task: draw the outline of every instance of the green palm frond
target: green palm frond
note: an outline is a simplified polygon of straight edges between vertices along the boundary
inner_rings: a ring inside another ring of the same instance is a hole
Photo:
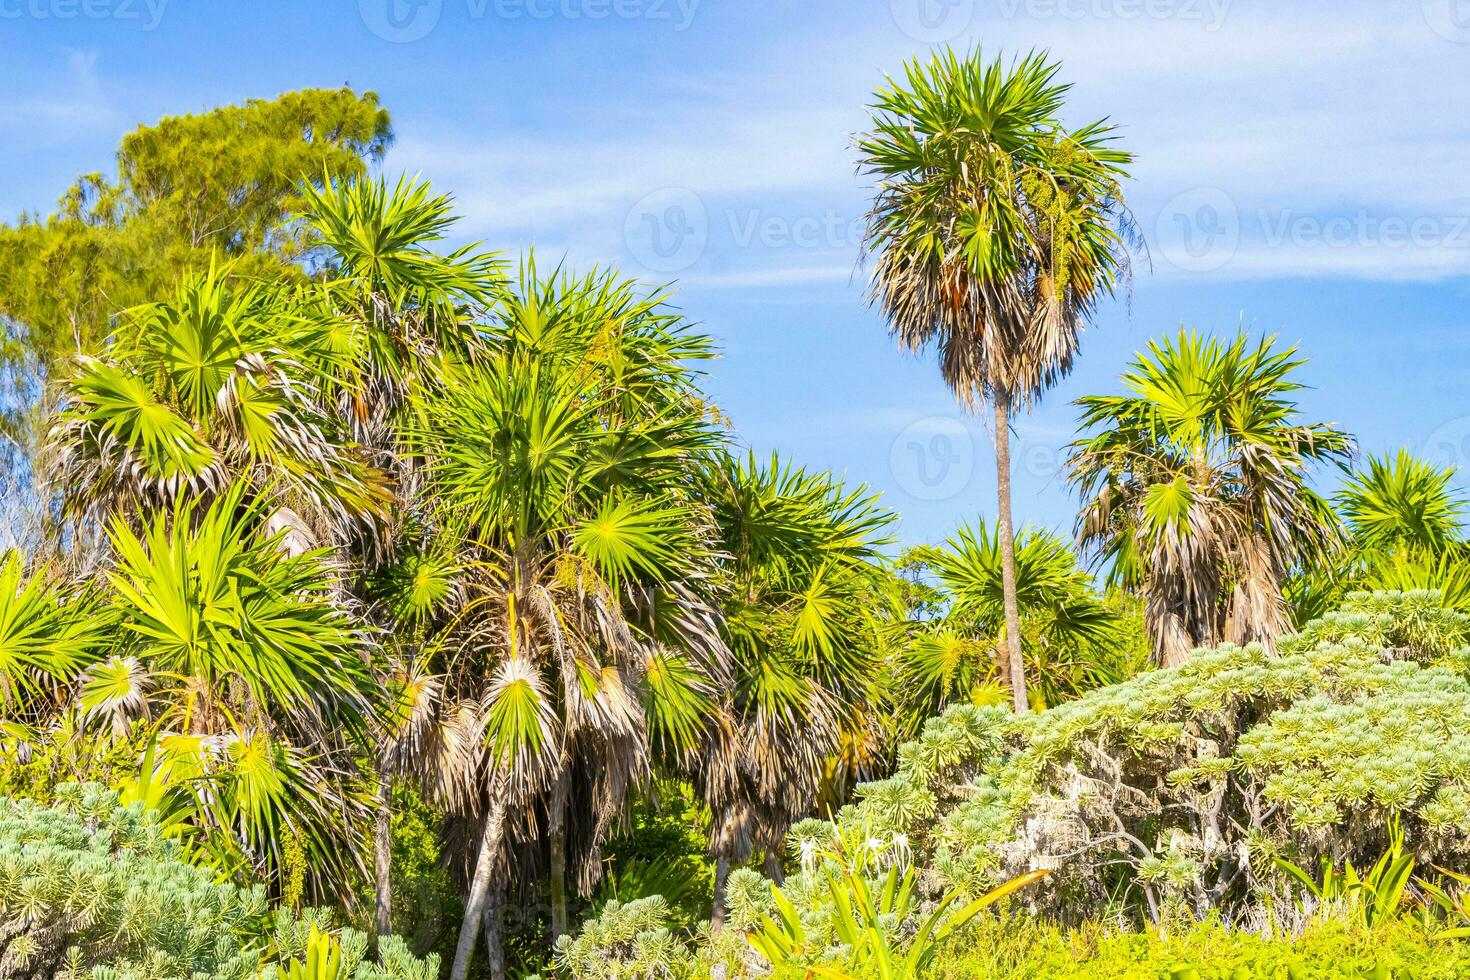
[[[504,658],[489,688],[484,711],[486,740],[494,765],[516,785],[526,787],[539,785],[559,751],[560,726],[540,672],[528,659],[514,655]]]
[[[83,676],[79,702],[85,713],[110,719],[117,729],[135,719],[146,716],[148,709],[148,697],[155,683],[138,658],[114,655],[92,665]]]
[[[19,720],[28,717],[26,700],[39,692],[72,682],[80,671],[96,661],[106,648],[111,623],[91,593],[75,589],[43,567],[27,574],[21,553],[11,550],[0,557],[0,702],[8,719]]]
[[[338,329],[339,313],[303,301],[300,290],[237,280],[229,268],[213,267],[182,282],[172,299],[123,312],[108,360],[84,359],[62,388],[63,406],[48,435],[50,469],[69,512],[79,517],[149,516],[190,497],[220,493],[230,482],[251,482],[257,494],[271,493],[281,503],[314,513],[315,522],[345,539],[381,519],[389,496],[383,475],[367,464],[359,447],[346,435],[331,406],[347,367],[323,338]]]
[[[439,324],[438,336],[447,350],[461,350],[465,335],[450,327],[459,320],[454,307],[468,302],[486,308],[498,300],[504,281],[503,263],[492,253],[478,253],[469,245],[441,258],[429,248],[442,241],[455,220],[450,196],[434,194],[427,181],[412,180],[405,174],[390,188],[385,180],[322,181],[320,189],[306,181],[300,186],[306,220],[334,256],[344,276],[359,281],[368,293],[384,295],[393,307],[429,311],[431,323]]]
[[[152,669],[195,679],[214,689],[229,679],[249,688],[258,710],[275,703],[313,707],[319,698],[330,697],[352,704],[365,684],[355,628],[329,599],[330,575],[319,551],[291,557],[277,548],[277,539],[261,534],[261,504],[247,504],[238,486],[205,509],[182,504],[172,516],[158,515],[140,537],[121,519],[115,520],[109,537],[117,556],[117,569],[109,576],[117,595],[115,606],[128,640],[123,644]]]
[[[62,467],[100,490],[122,483],[133,472],[141,472],[150,481],[143,491],[204,479],[218,456],[188,421],[167,404],[155,398],[143,379],[93,359],[85,359],[69,390],[71,404],[61,417],[53,441],[63,455]],[[89,461],[96,468],[90,478],[80,469]]]
[[[1120,614],[1106,603],[1067,542],[1051,532],[1022,527],[1015,537],[1016,591],[1028,677],[1035,678],[1033,694],[1042,704],[1053,704],[1114,677],[1124,653]],[[919,685],[911,693],[927,715],[953,695],[989,699],[997,648],[1005,637],[1003,576],[998,532],[982,521],[973,526],[964,524],[944,546],[918,549],[917,555],[932,571],[949,604],[946,615],[939,626],[919,632],[904,655],[906,673]]]
[[[601,501],[596,510],[574,528],[571,535],[571,550],[588,560],[614,589],[632,576],[656,582],[670,581],[682,570],[691,567],[698,546],[689,526],[689,513],[687,508],[610,494]]]
[[[1367,469],[1354,474],[1337,496],[1337,504],[1355,540],[1362,548],[1383,549],[1399,545],[1439,551],[1464,540],[1463,523],[1467,503],[1450,487],[1456,473],[1453,468],[1439,469],[1401,449],[1396,456],[1375,456],[1367,459]]]

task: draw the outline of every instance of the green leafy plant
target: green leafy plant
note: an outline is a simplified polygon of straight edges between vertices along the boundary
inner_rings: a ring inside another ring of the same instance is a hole
[[[307,943],[304,957],[299,960],[289,960],[280,969],[281,980],[342,980],[345,976],[343,965],[343,955],[340,942],[330,934],[321,932],[314,924]]]
[[[1440,876],[1440,881],[1431,881],[1420,878],[1417,883],[1427,900],[1426,904],[1444,917],[1446,927],[1434,935],[1436,939],[1450,940],[1470,938],[1470,875],[1441,868],[1436,868]]]
[[[1319,913],[1339,913],[1370,929],[1398,915],[1405,904],[1413,878],[1415,863],[1413,855],[1404,852],[1402,832],[1396,821],[1390,827],[1390,847],[1362,874],[1349,861],[1338,871],[1327,857],[1322,859],[1319,876],[1315,878],[1301,867],[1279,856],[1275,858],[1276,866],[1305,888],[1317,904]]]
[[[309,909],[300,919],[290,910],[271,910],[264,887],[243,888],[220,881],[212,870],[191,863],[180,840],[142,802],[121,806],[118,793],[95,784],[58,787],[55,806],[0,796],[0,976],[17,980],[46,980],[61,976],[122,980],[193,977],[211,980],[259,980],[263,967],[266,980],[438,980],[438,958],[417,959],[397,936],[381,937],[376,961],[367,957],[367,935],[350,929],[330,930],[330,913]]]
[[[830,902],[830,926],[840,947],[840,966],[810,962],[811,948],[800,912],[778,886],[771,885],[776,912],[767,915],[747,940],[776,971],[799,965],[804,967],[808,975],[837,980],[918,980],[946,940],[987,907],[1049,874],[1042,869],[1020,876],[962,905],[959,893],[952,890],[931,910],[919,917],[915,869],[890,867],[874,889],[866,878],[847,866],[839,872],[826,869],[826,897]],[[918,916],[912,935],[894,936],[894,925]]]
[[[1080,569],[1071,546],[1054,533],[1023,527],[1015,540],[1016,590],[1023,649],[1032,704],[1040,709],[1104,684],[1120,681],[1147,661],[1146,643],[1143,658],[1125,648],[1133,638],[1124,627],[1125,611],[1098,592],[1090,575]],[[997,533],[982,520],[976,526],[964,525],[943,546],[915,548],[910,557],[932,571],[946,603],[943,616],[915,634],[903,655],[902,699],[923,711],[926,718],[949,702],[997,703],[987,689],[999,687],[1006,626],[1001,555]]]

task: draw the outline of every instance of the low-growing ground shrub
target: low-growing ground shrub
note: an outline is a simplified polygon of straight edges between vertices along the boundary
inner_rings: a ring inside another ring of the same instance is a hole
[[[943,951],[925,980],[1037,980],[1055,978],[1070,980],[1363,980],[1461,980],[1470,975],[1470,944],[1433,941],[1414,918],[1399,919],[1372,931],[1336,921],[1313,923],[1301,935],[1262,936],[1229,929],[1216,922],[1185,924],[1172,929],[1107,927],[1095,923],[1069,931],[1026,917],[986,920]]]
[[[307,955],[315,937],[333,947],[335,972],[321,974],[313,980],[435,980],[439,959],[418,960],[397,937],[384,937],[377,962],[367,957],[368,936],[351,929],[332,931],[328,912],[309,909],[299,917],[289,910],[272,910],[262,887],[243,888],[218,881],[214,869],[190,863],[186,845],[141,804],[120,807],[117,793],[96,784],[60,786],[54,806],[0,796],[0,976],[12,980],[49,980],[90,977],[96,980],[251,980],[291,976],[292,965]]]
[[[1470,620],[1423,592],[1350,596],[1347,606],[1275,645],[1198,650],[1183,666],[1146,673],[1037,713],[1019,716],[1001,708],[952,707],[901,748],[894,776],[858,786],[857,801],[829,820],[800,820],[789,832],[787,877],[779,889],[751,868],[731,872],[726,895],[728,930],[681,937],[658,900],[610,907],[558,947],[558,975],[585,980],[620,977],[766,977],[773,957],[796,975],[859,976],[866,963],[843,917],[874,926],[867,947],[904,950],[942,901],[962,904],[1017,876],[1047,870],[1046,880],[1015,894],[1001,921],[981,915],[974,930],[935,957],[926,975],[940,977],[1209,980],[1470,977],[1470,949],[1444,933],[1460,925],[1458,892],[1431,914],[1419,878],[1434,865],[1463,866],[1470,855],[1470,686],[1464,649]],[[913,901],[881,902],[870,917],[851,912],[894,881],[917,882]],[[766,956],[729,944],[731,935],[772,939],[782,948]]]

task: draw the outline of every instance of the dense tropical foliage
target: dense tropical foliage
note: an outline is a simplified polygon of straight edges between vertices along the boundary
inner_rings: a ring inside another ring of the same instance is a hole
[[[1106,122],[1068,128],[1058,65],[1037,54],[1009,63],[973,52],[916,62],[877,94],[859,160],[877,184],[869,226],[874,300],[904,347],[933,349],[959,401],[994,409],[1001,494],[994,518],[976,512],[945,540],[899,546],[897,516],[871,488],[747,446],[705,389],[717,347],[658,287],[453,242],[454,202],[421,180],[369,177],[391,134],[374,96],[312,91],[143,128],[123,142],[117,183],[85,177],[54,217],[0,232],[0,314],[8,331],[11,543],[0,559],[0,976],[110,980],[420,980],[532,974],[563,978],[1093,976],[1465,976],[1470,951],[1470,567],[1457,474],[1401,452],[1359,460],[1350,436],[1298,406],[1308,361],[1276,338],[1182,332],[1151,343],[1121,375],[1122,393],[1082,397],[1068,471],[1079,498],[1078,541],[1012,519],[1007,474],[1010,418],[1069,370],[1092,312],[1127,276],[1132,234],[1120,189],[1130,158]]]

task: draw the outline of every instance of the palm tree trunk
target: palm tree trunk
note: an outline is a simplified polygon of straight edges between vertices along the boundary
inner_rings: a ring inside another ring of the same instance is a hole
[[[552,935],[554,939],[567,933],[568,917],[566,890],[566,837],[565,830],[569,775],[564,768],[554,785],[551,797],[548,830],[551,918]]]
[[[777,885],[784,885],[784,871],[779,852],[768,850],[764,859],[764,874],[766,878]]]
[[[504,796],[497,793],[494,797],[486,817],[451,973],[451,980],[467,980],[471,960],[489,901],[492,889],[495,863],[499,853],[504,829],[506,806]],[[501,962],[501,973],[491,973],[495,980],[504,980],[503,958],[498,947],[501,939],[497,929],[486,937],[491,963]]]
[[[996,391],[994,398],[995,440],[998,494],[998,535],[1001,552],[1005,625],[1009,667],[1009,682],[1015,711],[1019,714],[1029,711],[1021,643],[1017,590],[1012,505],[1009,426],[1012,403],[1010,391]]]
[[[488,971],[493,980],[503,980],[507,976],[506,961],[504,952],[505,884],[500,881],[494,881],[486,902],[482,926],[485,934]]]
[[[716,856],[712,902],[711,926],[712,930],[717,930],[723,926],[725,918],[725,895],[730,867],[730,862],[728,856],[722,852]]]
[[[390,776],[380,768],[376,802],[377,806],[374,848],[376,899],[375,927],[379,939],[392,933],[391,910],[391,805],[392,780]]]

